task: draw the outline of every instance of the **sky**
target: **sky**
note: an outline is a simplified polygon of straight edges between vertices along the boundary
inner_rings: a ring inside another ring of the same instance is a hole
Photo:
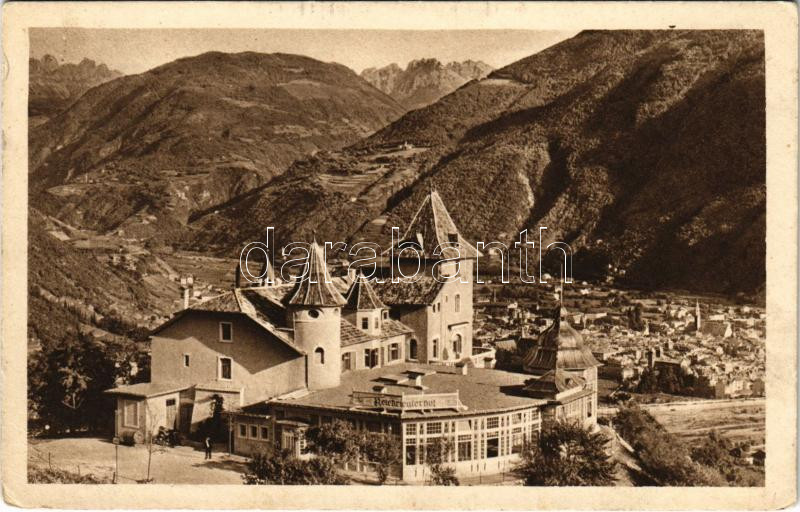
[[[482,60],[496,69],[573,36],[576,32],[530,30],[449,30],[445,31],[399,30],[319,30],[297,29],[94,29],[72,28],[32,28],[30,32],[30,56],[37,58],[49,53],[63,63],[76,63],[87,58],[127,74],[139,73],[182,57],[197,55],[209,51],[235,52],[252,51],[268,53],[277,52],[301,54],[326,62],[339,62],[358,72],[368,67],[382,67],[393,62],[405,67],[410,60],[432,57],[444,62],[469,60]]]

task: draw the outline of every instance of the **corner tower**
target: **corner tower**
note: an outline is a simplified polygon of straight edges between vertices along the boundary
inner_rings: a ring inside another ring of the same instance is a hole
[[[365,276],[359,271],[349,289],[346,296],[346,305],[343,313],[346,319],[368,334],[377,337],[381,335],[384,320],[388,318],[389,308],[381,301]]]
[[[426,274],[418,282],[409,284],[406,295],[418,297],[416,306],[422,305],[424,309],[416,308],[400,316],[400,320],[413,328],[416,336],[410,343],[419,343],[417,351],[410,345],[407,351],[411,358],[420,362],[452,364],[473,355],[473,281],[474,261],[481,254],[460,233],[438,192],[432,186],[402,236],[389,251],[383,253],[390,256],[391,269],[401,269],[404,275],[413,274],[421,262]],[[404,248],[413,248],[414,251],[400,251]],[[384,298],[384,302],[394,306],[391,301]]]
[[[335,387],[340,384],[341,368],[341,309],[346,301],[331,283],[322,250],[314,239],[311,245],[303,276],[297,283],[290,296],[287,309],[294,332],[294,342],[306,352],[307,361],[306,365],[308,388],[314,390]]]

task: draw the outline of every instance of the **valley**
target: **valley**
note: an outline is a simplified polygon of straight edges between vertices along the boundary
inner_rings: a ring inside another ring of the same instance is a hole
[[[30,200],[37,213],[32,222],[32,247],[54,247],[102,275],[119,272],[119,276],[84,283],[59,295],[58,287],[35,272],[30,277],[31,289],[45,288],[51,295],[118,314],[138,324],[152,326],[180,307],[180,277],[193,273],[201,297],[229,288],[239,250],[249,241],[262,239],[268,226],[276,227],[276,240],[309,240],[315,232],[318,239],[388,243],[390,226],[406,227],[420,198],[433,186],[440,194],[467,239],[513,243],[519,230],[548,226],[546,243],[559,239],[573,247],[575,276],[596,283],[611,277],[617,285],[652,290],[676,288],[704,294],[720,294],[758,303],[764,300],[765,218],[763,42],[757,33],[586,31],[538,53],[494,71],[478,65],[479,75],[414,111],[345,67],[297,55],[212,52],[178,60],[143,73],[103,82],[30,132]],[[419,61],[411,69],[443,69],[441,64]]]

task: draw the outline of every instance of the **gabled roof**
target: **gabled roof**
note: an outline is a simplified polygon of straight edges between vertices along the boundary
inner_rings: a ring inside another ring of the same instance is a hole
[[[256,287],[236,289],[194,304],[189,308],[178,313],[171,319],[154,330],[151,334],[155,334],[173,323],[190,311],[218,313],[242,314],[254,322],[261,328],[300,354],[305,354],[305,351],[295,344],[293,331],[286,323],[286,305],[295,285],[284,284],[276,286]],[[413,332],[411,328],[394,319],[383,319],[380,335],[369,335],[362,331],[345,319],[341,317],[341,347],[378,340]]]
[[[110,389],[104,391],[104,393],[113,394],[125,395],[145,398],[183,391],[189,386],[172,383],[159,383],[146,382],[135,384],[123,385]]]
[[[341,318],[341,346],[345,347],[362,343],[366,343],[375,339],[371,337],[344,318]]]
[[[189,312],[202,312],[242,314],[277,339],[299,354],[306,354],[303,350],[294,343],[292,331],[281,329],[282,323],[272,322],[280,317],[279,313],[282,304],[266,300],[264,291],[270,288],[260,288],[258,289],[236,289],[197,303],[177,313],[169,320],[152,331],[151,334],[155,334],[177,321]]]
[[[351,310],[363,310],[386,309],[387,307],[380,299],[366,278],[359,272],[352,284],[346,295],[346,304],[345,308]]]
[[[437,191],[432,189],[423,201],[398,244],[410,243],[417,247],[423,257],[427,259],[441,259],[454,257],[458,255],[462,258],[477,258],[478,250],[462,237]],[[451,247],[445,247],[449,243],[458,243],[458,252]],[[434,251],[438,246],[442,246],[441,254],[435,255]]]
[[[409,280],[401,280],[397,283],[392,283],[388,278],[382,283],[376,282],[374,288],[383,303],[391,305],[429,305],[434,302],[444,284],[438,281],[429,275],[425,274],[413,281]]]
[[[234,293],[230,292],[224,292],[226,293],[203,300],[192,305],[189,309],[197,311],[219,312],[232,313],[237,313],[241,311],[239,304]]]
[[[303,278],[298,281],[289,300],[289,305],[300,306],[341,306],[345,305],[345,300],[332,284],[325,261],[323,251],[314,239],[311,246],[303,274]]]

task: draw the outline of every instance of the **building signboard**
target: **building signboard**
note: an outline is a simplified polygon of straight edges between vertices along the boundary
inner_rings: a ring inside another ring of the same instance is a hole
[[[462,409],[463,407],[460,401],[458,392],[451,393],[399,395],[370,392],[362,392],[354,391],[352,394],[352,404],[373,408],[378,408],[408,411],[413,410]]]

